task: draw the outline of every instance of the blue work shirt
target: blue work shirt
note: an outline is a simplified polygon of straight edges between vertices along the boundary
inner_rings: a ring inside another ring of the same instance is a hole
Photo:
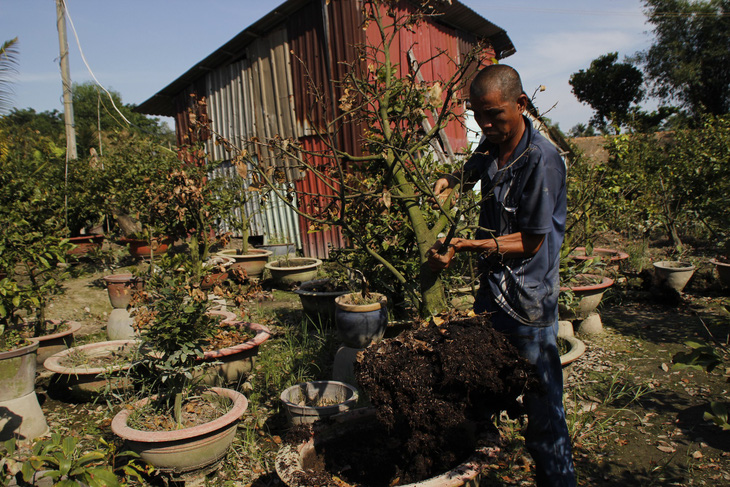
[[[556,148],[534,128],[530,120],[524,117],[526,129],[511,158],[502,169],[498,169],[498,147],[484,141],[463,167],[467,182],[481,181],[482,194],[479,223],[475,239],[486,239],[516,233],[544,235],[545,239],[536,255],[527,258],[501,259],[494,255],[490,257],[480,255],[478,263],[481,274],[480,294],[520,323],[536,326],[552,326],[556,321],[559,289],[559,257],[565,229],[566,211],[566,166]]]

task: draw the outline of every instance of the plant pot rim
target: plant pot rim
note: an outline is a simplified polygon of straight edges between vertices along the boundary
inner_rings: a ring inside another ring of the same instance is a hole
[[[359,394],[357,389],[352,385],[336,380],[318,380],[299,383],[285,389],[280,395],[280,400],[289,407],[306,409],[321,412],[327,412],[338,411],[343,412],[349,410],[358,400]],[[321,385],[329,385],[340,386],[350,392],[351,396],[340,403],[324,406],[301,406],[290,401],[285,398],[290,396],[289,392],[309,384],[316,386]]]
[[[267,341],[270,337],[270,330],[262,324],[238,321],[236,322],[228,322],[237,326],[246,327],[255,332],[255,336],[251,339],[243,343],[221,349],[204,352],[204,360],[220,358],[235,354],[255,348]]]
[[[600,257],[600,255],[594,255],[600,253],[607,254],[611,254],[610,261],[617,261],[624,260],[629,258],[629,254],[620,250],[616,249],[597,247],[593,247],[593,254],[587,256],[585,253],[586,247],[575,247],[570,254],[571,258],[579,260],[586,260],[597,256]],[[581,254],[575,254],[576,251],[584,253]]]
[[[101,277],[107,284],[112,283],[122,283],[136,281],[143,281],[142,278],[131,273],[122,273],[118,274],[112,274]]]
[[[37,337],[30,337],[29,340],[41,342],[67,336],[76,332],[82,327],[81,323],[76,321],[70,320],[46,320],[51,322],[60,324],[64,323],[68,324],[68,328],[62,331]]]
[[[27,339],[32,343],[23,346],[6,351],[0,351],[0,360],[5,359],[9,359],[35,352],[39,347],[40,343],[36,340]]]
[[[300,257],[296,257],[288,259],[279,259],[275,261],[266,263],[264,267],[269,270],[282,271],[292,271],[294,272],[316,268],[322,264],[321,260],[316,258]],[[303,264],[292,266],[281,266],[277,265],[280,261],[293,262],[307,262]]]
[[[483,469],[487,461],[498,450],[493,447],[484,446],[478,448],[463,462],[451,469],[436,476],[413,483],[403,485],[399,487],[459,487],[464,486],[466,482],[475,478]],[[302,469],[301,461],[304,449],[315,449],[314,429],[312,435],[308,438],[295,445],[287,443],[283,444],[276,457],[275,464],[275,470],[284,484],[290,487],[303,487],[294,477],[298,470],[292,466]],[[375,409],[371,407],[352,410],[333,416],[334,425],[352,420],[363,419],[375,416]],[[352,485],[341,481],[342,487],[349,487]],[[325,435],[325,441],[334,435]]]
[[[667,260],[663,261],[653,262],[653,267],[658,268],[673,271],[671,270],[680,271],[692,271],[696,269],[694,265],[687,261],[678,261]]]
[[[120,237],[118,240],[119,243],[125,244],[136,243],[149,244],[149,239],[140,238],[124,237]],[[169,236],[159,236],[161,237],[153,238],[153,240],[157,240],[159,244],[169,244],[173,243],[173,238]]]
[[[602,276],[595,274],[577,274],[577,276],[589,276],[602,277],[602,282],[590,285],[576,286],[561,286],[560,289],[562,291],[566,291],[571,290],[575,292],[588,291],[594,291],[608,288],[609,287],[614,284],[614,280],[606,276]]]
[[[203,263],[203,268],[208,269],[213,267],[223,265],[221,266],[228,267],[236,262],[235,258],[228,256],[218,255],[216,254],[208,259],[207,261]]]
[[[95,242],[99,242],[103,240],[107,236],[102,233],[100,234],[93,234],[79,235],[71,237],[67,237],[67,241],[68,240],[73,243],[77,241],[82,242],[88,240]]]
[[[380,293],[369,293],[378,301],[374,303],[358,305],[346,303],[341,302],[348,296],[361,294],[358,292],[343,294],[335,298],[335,302],[338,307],[344,311],[359,312],[365,312],[376,311],[387,305],[387,297]]]
[[[730,267],[730,262],[726,262],[720,261],[714,258],[711,258],[709,262],[717,266],[726,267]]]
[[[585,343],[581,340],[574,336],[562,336],[557,339],[562,339],[570,343],[570,348],[568,352],[562,355],[560,355],[561,365],[562,366],[568,365],[576,360],[585,353],[586,349]]]
[[[289,242],[285,243],[273,243],[257,245],[256,244],[255,248],[276,247],[285,246],[289,246],[294,245],[294,242]]]
[[[306,287],[315,287],[319,285],[324,285],[332,281],[330,278],[323,278],[322,279],[318,279],[302,282],[298,289],[294,290],[294,293],[299,295],[308,296],[336,297],[351,292],[347,289],[330,291],[315,291],[310,289],[306,289]]]
[[[264,249],[250,248],[247,254],[238,254],[238,249],[227,249],[216,252],[215,256],[216,255],[233,258],[237,261],[240,260],[255,259],[257,258],[268,257],[274,253],[270,251]]]
[[[224,428],[236,421],[243,415],[248,406],[248,401],[244,395],[231,389],[216,387],[211,387],[206,389],[233,401],[231,409],[226,413],[213,421],[192,427],[169,431],[147,431],[137,430],[127,426],[127,421],[132,411],[141,407],[148,403],[150,398],[141,399],[133,404],[132,409],[125,408],[115,415],[111,424],[112,431],[118,436],[126,440],[150,443],[159,443],[189,439],[208,434]]]
[[[67,367],[60,364],[61,360],[74,351],[79,350],[85,350],[112,347],[121,347],[128,344],[141,344],[140,340],[130,339],[128,340],[115,340],[91,343],[69,348],[52,355],[45,360],[43,365],[47,369],[55,373],[71,375],[72,374],[93,374],[97,375],[106,372],[122,370],[126,370],[130,368],[132,364],[123,364],[106,367]]]
[[[238,321],[235,313],[229,311],[223,310],[209,310],[206,314],[223,317],[220,323],[224,323],[229,324]]]

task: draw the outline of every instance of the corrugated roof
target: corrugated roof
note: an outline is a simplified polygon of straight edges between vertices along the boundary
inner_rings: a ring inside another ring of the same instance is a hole
[[[190,85],[210,71],[239,59],[245,51],[246,46],[275,27],[304,6],[314,0],[287,0],[233,38],[154,95],[136,107],[135,111],[145,114],[174,117],[176,112],[174,97]],[[457,0],[451,0],[451,5],[444,5],[443,15],[439,17],[440,21],[457,29],[468,32],[479,38],[487,38],[493,46],[498,60],[514,53],[515,49],[506,32]]]

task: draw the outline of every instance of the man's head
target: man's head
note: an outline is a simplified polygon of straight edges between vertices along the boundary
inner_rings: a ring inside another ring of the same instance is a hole
[[[486,138],[491,142],[497,144],[505,143],[517,137],[521,136],[524,126],[522,114],[527,107],[528,99],[524,93],[519,75],[514,69],[506,65],[490,65],[481,70],[474,79],[470,87],[470,101],[475,118]]]

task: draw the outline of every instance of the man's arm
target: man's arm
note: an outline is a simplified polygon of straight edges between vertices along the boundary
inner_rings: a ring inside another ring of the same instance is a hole
[[[522,258],[534,256],[539,250],[546,235],[538,234],[525,234],[521,232],[510,234],[490,239],[472,240],[457,238],[452,239],[448,249],[443,255],[439,253],[443,244],[441,240],[437,241],[427,253],[429,265],[434,272],[447,268],[456,252],[465,252],[470,251],[491,254],[498,253],[505,258]]]

